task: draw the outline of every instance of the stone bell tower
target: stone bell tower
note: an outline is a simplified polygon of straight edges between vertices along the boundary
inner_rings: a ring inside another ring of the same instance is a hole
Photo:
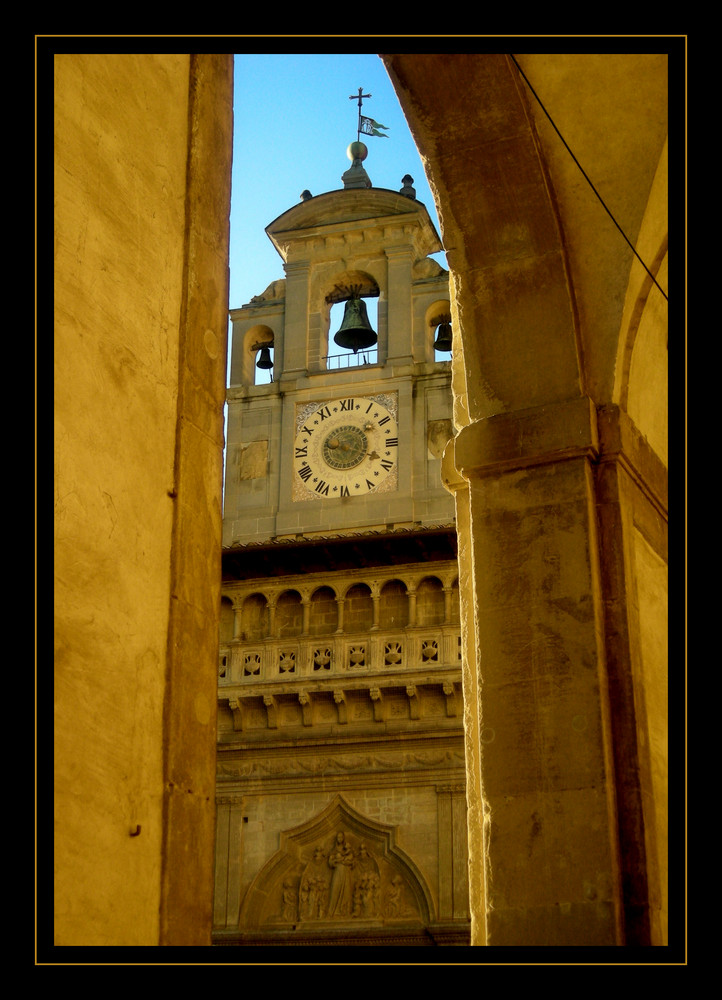
[[[309,192],[265,228],[281,259],[285,275],[246,305],[232,310],[232,349],[224,510],[223,597],[219,697],[217,878],[214,939],[217,944],[468,944],[468,904],[458,581],[453,497],[441,486],[441,455],[452,434],[451,339],[448,273],[432,258],[443,246],[408,174],[400,191],[373,187],[365,166],[367,146],[351,143],[341,189],[313,196]]]
[[[429,255],[443,249],[429,215],[408,184],[398,192],[371,187],[362,162],[364,143],[353,143],[354,164],[343,176],[345,188],[302,200],[265,229],[284,262],[285,275],[246,305],[231,312],[233,332],[224,523],[224,546],[360,530],[421,527],[449,523],[454,517],[453,499],[442,486],[439,471],[441,451],[451,435],[450,353],[439,354],[434,345],[438,328],[450,324],[448,274]],[[326,407],[341,415],[354,399],[353,414],[361,419],[361,401],[381,397],[398,434],[383,434],[393,442],[388,456],[346,468],[329,466],[321,452],[304,464],[327,424]],[[333,305],[346,302],[346,314],[359,298],[366,315],[377,313],[371,340],[339,352],[331,327]],[[273,382],[257,386],[257,364],[273,352]],[[307,413],[317,414],[312,428],[304,418]],[[302,426],[308,429],[305,455]]]

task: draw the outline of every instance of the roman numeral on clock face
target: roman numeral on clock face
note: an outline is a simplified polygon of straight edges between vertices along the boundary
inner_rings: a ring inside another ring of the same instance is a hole
[[[299,475],[306,483],[312,474],[312,470],[310,466],[305,462],[298,470]]]
[[[352,411],[354,406],[354,398],[349,398],[351,399],[340,400],[340,409],[343,413],[343,411]]]

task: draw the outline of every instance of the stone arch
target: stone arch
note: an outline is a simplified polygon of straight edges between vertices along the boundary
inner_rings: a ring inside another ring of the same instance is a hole
[[[427,576],[420,581],[416,589],[416,604],[417,624],[425,626],[443,624],[445,620],[445,606],[444,591],[442,582],[437,576]]]
[[[657,877],[651,857],[667,848],[653,811],[648,818],[641,803],[650,801],[666,816],[666,797],[629,761],[653,743],[641,732],[647,724],[646,679],[631,679],[641,633],[633,610],[648,600],[650,619],[665,627],[653,604],[667,585],[633,577],[631,546],[624,524],[643,510],[659,552],[646,554],[654,580],[666,570],[666,470],[641,443],[644,436],[666,463],[666,303],[588,187],[544,111],[553,108],[622,211],[625,234],[665,290],[667,258],[665,171],[657,162],[667,128],[666,53],[642,56],[528,55],[382,56],[421,154],[435,195],[451,279],[455,341],[452,365],[456,438],[445,454],[446,484],[456,493],[462,570],[466,673],[468,794],[471,868],[486,863],[495,876],[504,866],[502,847],[482,817],[506,807],[488,796],[500,743],[491,743],[494,718],[508,720],[508,671],[532,656],[547,658],[548,635],[577,667],[596,656],[600,683],[589,699],[600,716],[612,685],[612,728],[592,744],[598,768],[608,752],[620,763],[606,790],[616,809],[585,813],[585,836],[577,829],[571,865],[581,871],[593,841],[611,869],[621,868],[620,918],[572,928],[565,939],[632,944],[666,943],[666,876]],[[572,495],[580,510],[597,506],[600,527],[579,517],[579,533],[596,552],[602,570],[589,572],[579,545],[574,586],[566,577],[564,595],[607,616],[606,650],[586,621],[584,641],[559,626],[560,568],[569,566]],[[499,895],[484,898],[484,879],[472,879],[471,908],[484,917],[472,926],[472,944],[530,942],[530,933]],[[630,458],[646,470],[639,494],[625,493],[618,478]],[[547,733],[546,701],[526,698],[527,724]],[[527,515],[530,496],[543,497],[546,515],[555,507],[556,524],[542,517],[536,532]],[[535,602],[536,616],[512,612],[503,589]],[[550,908],[538,909],[537,942],[548,942]],[[519,862],[514,887],[533,883],[533,871]],[[561,770],[577,759],[560,751],[553,759]],[[479,687],[477,654],[484,649],[484,691]],[[616,122],[613,143],[602,123],[607,115]],[[546,104],[538,103],[525,78],[533,79]],[[666,775],[665,750],[661,748],[654,764]],[[666,680],[666,659],[655,662],[661,684]],[[564,816],[575,814],[570,796],[563,806]],[[592,101],[599,113],[589,117],[582,109]],[[484,769],[491,779],[483,802]]]
[[[379,317],[376,310],[371,307],[369,300],[379,300],[382,294],[378,281],[372,274],[364,270],[346,269],[325,280],[321,290],[319,307],[320,313],[320,350],[322,358],[342,350],[332,341],[337,329],[332,327],[331,319],[332,309],[340,327],[343,317],[343,311],[332,307],[346,302],[350,297],[350,289],[357,289],[369,312],[369,321],[378,335]]]
[[[335,632],[338,626],[338,606],[336,593],[331,586],[321,586],[312,593],[310,598],[309,631],[311,635],[326,635]]]
[[[346,591],[344,597],[344,631],[349,632],[367,631],[373,624],[373,600],[371,588],[366,583],[353,583]]]
[[[636,260],[633,264],[626,293],[615,370],[614,402],[627,412],[663,461],[667,462],[668,454],[666,405],[668,379],[667,304],[655,282],[663,288],[668,288],[668,227],[667,210],[668,180],[667,147],[666,143],[657,170],[637,242],[643,259],[649,264],[649,274]]]
[[[409,622],[408,594],[406,585],[401,579],[392,579],[383,583],[380,589],[379,627],[383,629],[396,628],[404,628]]]
[[[275,617],[276,633],[280,639],[303,634],[303,606],[301,594],[297,590],[289,589],[280,594],[276,603],[276,613]]]
[[[317,928],[330,936],[335,929],[350,931],[359,926],[428,925],[433,921],[435,910],[432,895],[420,870],[413,861],[396,843],[395,828],[371,819],[352,808],[339,793],[319,814],[297,827],[281,833],[279,850],[268,860],[253,880],[241,905],[240,926],[245,929],[262,929],[267,932]],[[342,894],[334,877],[337,869],[347,883]],[[349,864],[344,866],[335,863],[335,853],[347,855]],[[344,851],[335,851],[339,843]]]
[[[426,333],[426,353],[430,360],[441,361],[447,361],[451,359],[451,352],[436,352],[434,344],[440,324],[451,324],[451,304],[449,298],[440,298],[426,308],[424,316],[424,326]]]
[[[461,369],[465,375],[464,398],[455,400],[456,408],[466,410],[467,419],[455,419],[458,425],[504,411],[571,399],[580,394],[581,374],[576,325],[563,242],[535,132],[514,66],[506,55],[457,55],[452,60],[436,59],[431,73],[428,60],[402,56],[382,56],[417,144],[438,193],[439,216],[454,289],[452,320]],[[438,99],[439,86],[453,96],[454,116],[450,117],[448,103]],[[471,177],[479,196],[469,212],[469,185]],[[531,372],[529,359],[536,359]]]
[[[268,635],[269,623],[269,614],[267,598],[263,593],[253,593],[244,598],[241,608],[241,635],[244,640],[256,640],[264,638]]]
[[[256,363],[262,346],[271,349],[272,359],[275,353],[275,335],[273,329],[264,323],[251,326],[244,334],[242,344],[242,371],[241,376],[243,385],[255,385],[258,379]]]

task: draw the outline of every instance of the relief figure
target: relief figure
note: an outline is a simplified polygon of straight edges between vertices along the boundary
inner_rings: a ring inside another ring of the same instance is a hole
[[[328,858],[328,863],[332,870],[327,916],[348,916],[351,912],[353,899],[352,870],[355,861],[353,850],[348,844],[344,833],[339,831]]]

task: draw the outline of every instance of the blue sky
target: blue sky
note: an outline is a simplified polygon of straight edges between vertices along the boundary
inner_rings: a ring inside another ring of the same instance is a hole
[[[418,200],[425,204],[438,231],[438,219],[421,162],[383,63],[376,54],[237,54],[235,58],[234,138],[231,213],[230,308],[238,308],[263,291],[271,281],[284,277],[282,261],[265,233],[265,227],[286,210],[298,204],[304,188],[316,195],[343,188],[341,176],[351,166],[345,150],[356,137],[358,106],[356,98],[359,87],[372,97],[363,103],[362,113],[387,127],[388,138],[365,137],[369,153],[364,165],[374,186],[399,191],[402,177],[408,173],[413,177]],[[442,266],[446,266],[444,255],[435,255]]]

